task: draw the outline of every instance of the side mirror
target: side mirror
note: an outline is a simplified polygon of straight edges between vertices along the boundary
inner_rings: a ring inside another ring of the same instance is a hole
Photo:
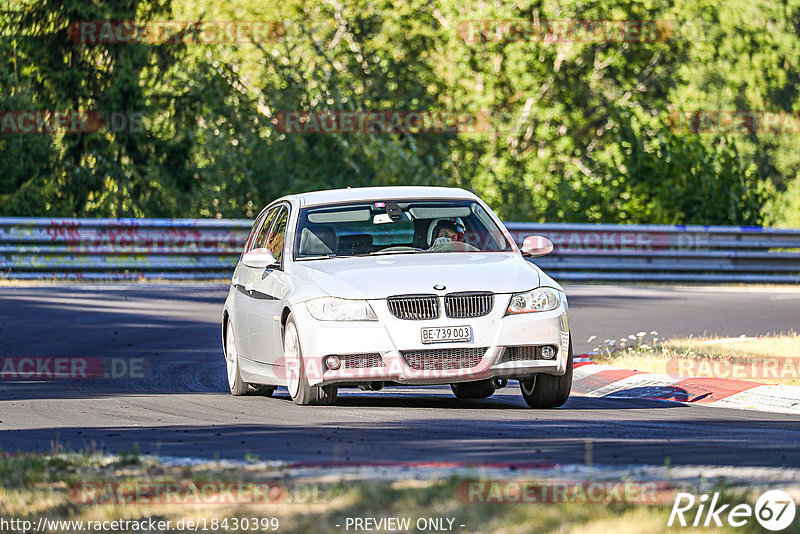
[[[544,256],[553,251],[553,243],[548,238],[541,236],[533,235],[531,236],[527,236],[523,241],[521,249],[523,256],[532,257]]]
[[[268,248],[256,248],[244,254],[242,261],[245,266],[257,269],[265,269],[278,263]]]

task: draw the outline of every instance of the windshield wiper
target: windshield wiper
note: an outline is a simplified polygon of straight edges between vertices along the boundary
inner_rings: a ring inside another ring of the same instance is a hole
[[[424,252],[424,249],[418,248],[411,248],[404,250],[384,250],[371,252],[370,255],[381,255],[398,254],[413,253]]]
[[[337,254],[333,253],[329,253],[329,254],[320,255],[304,256],[297,258],[297,260],[308,260],[325,259],[329,259],[337,257]]]

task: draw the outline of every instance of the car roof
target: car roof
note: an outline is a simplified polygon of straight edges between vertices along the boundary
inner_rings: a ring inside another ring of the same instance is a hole
[[[463,199],[478,200],[474,194],[461,188],[436,187],[432,186],[385,186],[383,187],[364,187],[316,191],[293,195],[289,195],[278,200],[297,200],[300,206],[309,206],[340,203],[352,201],[391,200],[422,199],[432,198],[439,199]]]

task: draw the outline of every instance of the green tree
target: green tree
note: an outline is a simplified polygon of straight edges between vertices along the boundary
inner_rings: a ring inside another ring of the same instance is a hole
[[[72,213],[68,206],[61,206],[53,203],[57,193],[52,177],[58,163],[58,151],[53,139],[45,135],[22,135],[12,132],[0,133],[0,214],[38,216],[45,210],[58,214],[70,215]],[[35,109],[34,96],[28,80],[20,75],[22,67],[18,62],[17,45],[10,28],[10,15],[0,16],[0,57],[4,59],[0,65],[0,94],[4,95],[2,112],[30,111]]]
[[[33,91],[35,109],[52,111],[97,112],[107,120],[113,115],[130,117],[140,114],[148,117],[169,108],[170,102],[151,88],[157,87],[168,68],[179,60],[182,46],[178,43],[165,44],[84,42],[70,36],[71,25],[79,21],[145,21],[170,14],[169,1],[114,0],[88,3],[83,1],[37,0],[22,4],[11,18],[12,31],[17,35],[17,65],[25,65],[22,75]],[[150,168],[155,158],[175,152],[177,143],[154,138],[147,130],[124,127],[117,130],[106,125],[103,129],[81,133],[68,133],[59,139],[59,163],[52,174],[50,188],[54,204],[66,206],[72,215],[120,216],[145,214],[137,207],[140,198],[171,184],[149,182]],[[159,215],[158,207],[151,205],[148,214]],[[181,177],[179,173],[170,177],[177,182]],[[186,168],[188,161],[182,160],[182,167]]]
[[[15,0],[13,13],[2,15],[4,64],[0,79],[3,109],[106,110],[142,112],[146,127],[143,132],[108,132],[34,138],[0,137],[5,173],[0,178],[0,205],[5,213],[224,217],[250,216],[269,200],[287,193],[321,188],[392,184],[458,185],[475,191],[488,200],[506,220],[750,224],[784,218],[792,209],[792,193],[763,207],[770,192],[796,189],[800,160],[796,135],[701,135],[674,130],[669,118],[674,111],[733,109],[798,111],[800,1],[689,0],[614,0],[600,4],[543,0],[512,4],[446,0],[435,4],[414,0],[217,1],[198,3],[193,0]],[[75,43],[68,38],[69,24],[79,20],[281,20],[286,30],[281,40],[249,43]],[[472,134],[284,134],[274,122],[285,111],[375,111],[379,110],[489,112],[490,130]],[[572,20],[643,21],[647,38],[545,39],[496,38],[469,21],[515,21],[543,23]]]

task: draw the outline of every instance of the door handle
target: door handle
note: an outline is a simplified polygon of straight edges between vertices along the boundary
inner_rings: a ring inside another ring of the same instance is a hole
[[[251,292],[255,289],[254,285],[250,283],[248,283],[244,285],[246,291]]]

